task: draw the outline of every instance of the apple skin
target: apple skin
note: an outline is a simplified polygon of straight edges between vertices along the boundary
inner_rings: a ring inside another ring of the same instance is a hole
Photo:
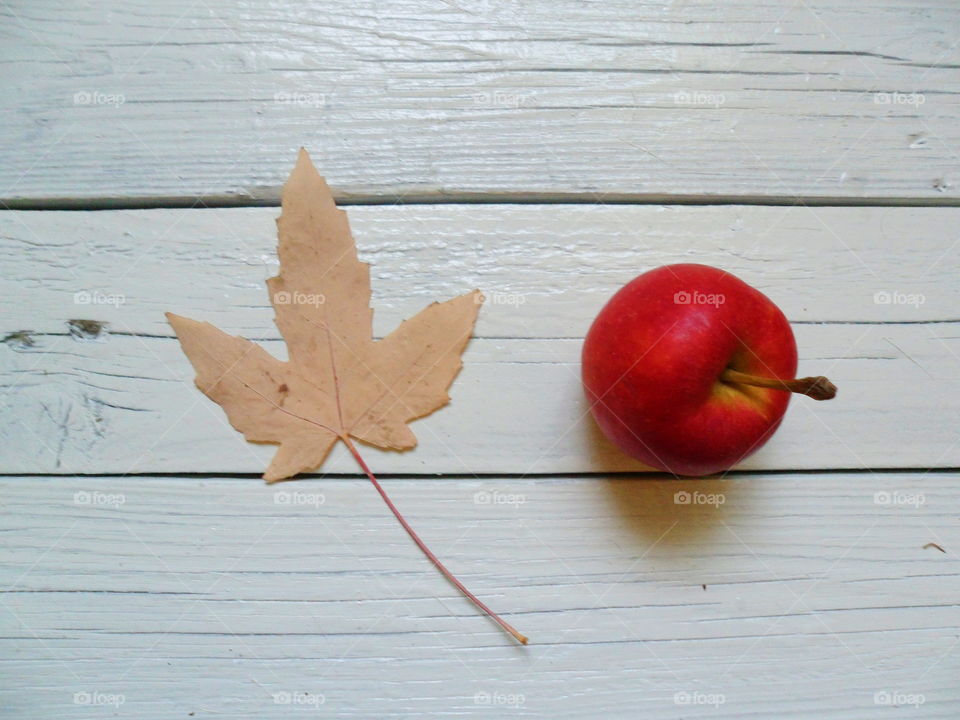
[[[592,414],[605,435],[625,453],[654,468],[685,476],[703,476],[725,471],[761,447],[778,428],[789,402],[791,392],[719,381],[720,374],[729,367],[744,373],[786,380],[794,378],[797,368],[796,342],[789,323],[777,306],[759,291],[723,270],[700,264],[674,264],[645,272],[620,289],[599,313],[588,332],[582,349],[582,380]]]

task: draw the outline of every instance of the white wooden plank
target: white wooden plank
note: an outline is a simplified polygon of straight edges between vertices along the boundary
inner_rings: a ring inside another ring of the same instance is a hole
[[[5,717],[186,717],[287,718],[297,714],[347,718],[452,716],[689,718],[694,717],[875,718],[895,711],[881,704],[886,693],[898,700],[897,717],[954,718],[960,695],[956,682],[959,653],[956,475],[912,473],[749,476],[738,480],[694,482],[584,479],[451,481],[395,480],[387,486],[422,535],[474,591],[529,634],[533,644],[517,648],[437,575],[393,520],[369,485],[363,480],[312,480],[271,489],[254,480],[163,478],[4,478],[0,483],[4,511],[0,516],[0,633]],[[675,493],[693,490],[725,499],[720,505],[676,505]],[[74,705],[74,692],[124,697],[119,707]],[[275,493],[297,491],[324,499],[318,506],[277,503]],[[523,502],[478,504],[474,498],[510,492]],[[274,693],[289,693],[306,704],[275,704]],[[705,703],[709,695],[723,704],[683,704],[681,693]],[[325,698],[319,708],[295,692]],[[900,500],[889,504],[874,501],[878,492]]]
[[[955,150],[960,139],[956,37],[960,9],[953,0],[795,3],[773,0],[746,3],[619,1],[586,4],[573,0],[484,5],[422,0],[394,3],[275,2],[255,7],[235,0],[76,3],[63,1],[4,4],[0,58],[6,69],[0,82],[8,111],[0,115],[0,198],[15,199],[178,198],[274,199],[299,145],[309,147],[342,197],[443,196],[453,194],[567,194],[638,197],[874,198],[956,201],[960,192]]]
[[[263,472],[275,446],[247,444],[228,424],[222,411],[193,387],[193,371],[175,339],[105,335],[93,341],[67,336],[38,336],[29,348],[10,340],[0,354],[0,377],[6,408],[0,421],[0,471],[10,473]],[[960,467],[960,391],[960,324],[797,325],[801,375],[826,374],[841,388],[838,399],[824,403],[795,398],[781,428],[767,446],[741,464],[743,469],[784,469],[924,467]],[[555,473],[631,471],[644,469],[604,441],[588,416],[579,378],[580,340],[480,340],[471,341],[464,358],[465,366],[452,387],[452,404],[412,425],[421,444],[404,454],[370,451],[374,471],[385,473]],[[358,472],[353,459],[340,447],[328,459],[323,472]],[[278,357],[286,357],[281,340],[264,343]]]
[[[901,322],[959,320],[960,208],[864,208],[631,206],[461,205],[457,206],[350,207],[349,214],[361,257],[372,264],[376,332],[384,334],[429,303],[479,286],[489,297],[475,332],[481,337],[582,337],[596,313],[615,290],[641,272],[668,262],[703,262],[727,269],[768,294],[794,322],[850,321]],[[276,208],[250,209],[0,213],[0,252],[5,282],[0,284],[0,303],[7,307],[0,330],[62,333],[71,317],[109,321],[114,331],[171,336],[164,311],[200,316],[232,332],[255,338],[278,338],[263,280],[276,273]]]

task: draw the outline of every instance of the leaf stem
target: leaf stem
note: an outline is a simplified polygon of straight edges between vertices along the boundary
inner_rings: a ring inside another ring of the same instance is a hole
[[[486,614],[519,642],[525,646],[528,642],[528,638],[522,634],[493,611],[470,591],[449,571],[412,528],[391,500],[363,459],[348,436],[341,434],[341,438],[361,468],[365,473],[388,507],[411,538],[426,556],[448,580],[481,610]]]

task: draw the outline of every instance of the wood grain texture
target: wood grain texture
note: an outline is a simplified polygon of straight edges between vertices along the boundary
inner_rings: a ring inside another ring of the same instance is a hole
[[[0,476],[0,718],[288,718],[299,717],[813,718],[855,720],[887,716],[954,720],[960,703],[960,588],[957,483],[960,478],[960,244],[958,214],[960,204],[960,7],[952,0],[708,2],[704,0],[510,3],[184,0],[0,2],[0,207],[94,209],[275,203],[299,146],[308,147],[341,201],[378,206],[349,208],[362,259],[371,262],[377,335],[432,301],[478,287],[489,297],[447,408],[412,425],[421,445],[405,455],[366,450],[367,459],[420,534],[472,590],[533,639],[518,648],[435,573],[340,447],[317,476],[270,488],[258,479],[274,448],[247,444],[199,392],[162,312],[176,310],[260,341],[284,357],[262,281],[276,272],[274,208],[0,213]],[[841,388],[833,403],[794,402],[772,442],[724,480],[676,481],[657,475],[613,478],[611,473],[643,470],[610,447],[588,420],[578,378],[580,338],[610,293],[644,269],[685,260],[721,266],[769,294],[795,324],[803,373],[829,375]],[[799,201],[864,207],[782,207]]]
[[[841,474],[762,476],[723,482],[573,479],[460,481],[395,480],[387,486],[424,536],[473,589],[532,637],[527,649],[512,645],[431,569],[364,480],[315,480],[270,489],[253,480],[158,478],[5,478],[0,483],[5,513],[0,514],[0,636],[4,717],[269,718],[305,715],[344,718],[449,716],[454,717],[694,717],[873,718],[896,711],[897,717],[954,718],[960,696],[955,680],[960,664],[957,549],[960,543],[952,474]],[[95,693],[124,697],[118,708],[74,705],[74,693]],[[717,504],[676,504],[675,494],[696,490]],[[899,708],[885,707],[880,692],[898,698]]]
[[[608,472],[640,469],[597,436],[578,385],[580,338],[608,296],[637,272],[667,262],[694,260],[725,267],[769,293],[795,321],[803,374],[828,374],[841,388],[840,400],[821,405],[799,398],[779,434],[744,469],[951,467],[960,466],[957,397],[960,327],[956,317],[960,244],[952,239],[960,210],[945,208],[857,208],[456,206],[352,207],[350,214],[363,259],[373,262],[375,329],[381,335],[428,303],[479,285],[490,295],[447,409],[413,425],[421,444],[415,452],[374,457],[377,471],[403,473],[535,473]],[[285,358],[262,281],[275,272],[273,209],[258,209],[0,213],[0,249],[10,276],[2,287],[7,341],[0,351],[0,382],[6,390],[0,468],[13,473],[262,472],[274,448],[247,444],[228,426],[221,411],[195,391],[192,372],[161,315],[167,309],[213,322],[229,332],[265,340],[269,351]],[[356,472],[352,459],[337,451],[323,468],[329,472]],[[108,323],[95,337],[79,319]],[[890,256],[908,238],[911,253]]]
[[[91,341],[63,335],[35,337],[31,348],[10,341],[0,351],[0,378],[7,410],[0,421],[0,470],[9,473],[263,473],[276,446],[248,444],[228,423],[223,412],[193,386],[193,371],[175,339],[105,336]],[[741,469],[919,468],[960,466],[960,407],[956,402],[960,377],[960,323],[925,325],[798,325],[801,375],[826,374],[841,388],[838,399],[824,403],[796,397],[781,428],[766,446],[742,463]],[[452,404],[411,425],[420,445],[407,453],[369,451],[371,466],[380,473],[554,473],[636,471],[645,469],[606,443],[589,417],[579,378],[580,340],[472,340],[464,356],[465,366],[451,388]],[[337,447],[323,466],[324,473],[357,472],[356,464],[342,446]],[[267,341],[264,346],[277,357],[286,358],[282,341]]]
[[[349,217],[361,258],[371,263],[375,332],[381,336],[428,304],[479,287],[489,296],[478,321],[476,336],[492,338],[581,338],[599,309],[618,288],[644,270],[671,262],[699,262],[725,268],[769,295],[793,322],[939,322],[960,320],[960,208],[839,208],[773,207],[436,205],[349,208]],[[230,332],[253,338],[279,338],[264,281],[277,272],[275,219],[279,211],[272,208],[0,213],[0,250],[6,281],[0,285],[0,302],[7,306],[0,330],[64,333],[66,320],[80,318],[110,322],[114,332],[173,336],[163,316],[167,310],[208,320]]]
[[[956,202],[960,196],[957,154],[960,126],[957,28],[960,10],[952,0],[794,3],[775,0],[718,6],[708,1],[583,3],[573,0],[477,5],[438,0],[344,3],[291,0],[256,5],[238,0],[78,3],[4,3],[0,60],[6,69],[0,82],[8,111],[0,115],[0,199],[81,203],[97,200],[184,202],[201,195],[217,201],[274,200],[299,145],[309,148],[342,198],[547,197],[830,199],[871,198],[892,201]]]

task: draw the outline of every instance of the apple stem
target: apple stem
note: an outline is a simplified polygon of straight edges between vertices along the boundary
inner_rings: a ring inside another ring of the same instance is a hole
[[[391,500],[363,459],[348,436],[344,435],[341,438],[361,468],[365,473],[388,507],[411,538],[420,549],[442,574],[449,581],[479,608],[519,642],[525,646],[528,642],[528,638],[522,634],[493,611],[470,591],[450,572],[427,546],[409,524]]]
[[[808,377],[789,380],[783,380],[753,375],[727,368],[720,376],[721,381],[789,391],[805,395],[816,400],[828,400],[834,398],[838,392],[836,386],[824,376]]]

